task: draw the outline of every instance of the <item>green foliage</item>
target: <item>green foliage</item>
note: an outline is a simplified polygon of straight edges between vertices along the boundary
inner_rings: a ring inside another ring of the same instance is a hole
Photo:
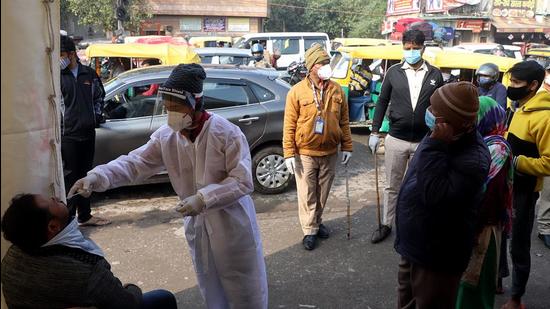
[[[78,23],[81,25],[96,25],[100,26],[106,31],[111,31],[117,29],[117,21],[115,16],[115,12],[117,0],[61,0],[62,15],[64,7],[78,18]],[[152,17],[152,14],[148,13],[149,9],[147,0],[131,0],[127,10],[130,20],[123,23],[126,30],[136,30],[142,21]]]
[[[342,37],[342,31],[345,37],[367,37],[376,38],[381,37],[380,31],[386,8],[387,0],[373,0],[369,1],[361,0],[299,0],[295,1],[283,0],[270,0],[270,18],[265,24],[266,31],[313,31],[326,32],[331,38]]]

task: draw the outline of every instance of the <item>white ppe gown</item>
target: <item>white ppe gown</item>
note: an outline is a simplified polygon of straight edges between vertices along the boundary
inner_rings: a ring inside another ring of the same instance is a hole
[[[253,191],[250,150],[245,137],[239,128],[220,116],[211,115],[193,144],[187,138],[164,125],[152,134],[148,143],[137,149],[89,172],[97,174],[99,181],[94,186],[94,191],[103,191],[146,179],[166,168],[172,185],[181,200],[200,192],[203,196],[206,206],[200,215],[193,217],[185,217],[184,222],[186,237],[197,275],[199,286],[208,308],[247,308],[256,309],[267,308],[268,296],[265,264],[259,230],[256,220],[255,207],[249,194]]]

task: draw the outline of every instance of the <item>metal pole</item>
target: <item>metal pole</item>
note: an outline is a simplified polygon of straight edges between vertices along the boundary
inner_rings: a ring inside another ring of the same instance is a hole
[[[345,167],[345,172],[346,184],[345,182],[346,187],[347,207],[347,218],[348,228],[347,235],[347,239],[350,240],[351,236],[351,215],[350,210],[351,206],[351,202],[349,194],[349,181],[348,166],[346,162]]]

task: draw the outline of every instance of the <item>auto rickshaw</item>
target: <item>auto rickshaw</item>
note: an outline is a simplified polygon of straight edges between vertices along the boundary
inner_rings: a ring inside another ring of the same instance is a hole
[[[378,46],[387,46],[392,45],[391,41],[383,39],[361,38],[335,38],[332,42],[332,46],[334,50],[335,50],[341,47],[357,47]]]
[[[529,49],[527,53],[525,55],[525,59],[528,60],[533,60],[537,61],[542,64],[546,65],[550,64],[550,47],[546,47],[544,48],[533,48]]]
[[[370,130],[374,114],[375,108],[381,88],[383,77],[388,68],[395,64],[400,62],[403,56],[402,45],[389,45],[387,46],[353,47],[340,47],[334,54],[331,60],[331,65],[333,69],[333,75],[332,79],[340,85],[348,98],[350,114],[350,121],[353,126],[367,126]],[[353,66],[358,65],[363,61],[368,61],[370,70],[373,74],[373,79],[370,84],[369,90],[370,94],[362,97],[354,98],[349,98],[349,85],[351,81],[352,71]],[[385,117],[379,132],[384,133],[389,132],[389,120]]]
[[[129,59],[130,64],[128,69],[132,69],[140,66],[141,60],[150,59],[158,59],[163,64],[167,65],[185,63],[200,63],[200,58],[190,47],[183,45],[177,45],[165,43],[159,44],[152,44],[131,43],[127,44],[93,44],[88,47],[85,52],[86,56],[89,60],[89,65],[94,68],[99,76],[102,76],[102,61],[107,58],[125,58]]]
[[[381,88],[384,73],[393,65],[402,61],[403,52],[401,45],[386,46],[360,47],[343,47],[338,49],[331,61],[333,72],[332,80],[340,84],[348,97],[348,101],[350,113],[350,122],[354,125],[365,125],[371,128],[375,108]],[[504,73],[520,60],[516,59],[483,54],[473,53],[465,51],[454,51],[433,47],[427,47],[422,57],[432,65],[452,75],[454,81],[467,81],[472,82],[476,81],[475,71],[484,63],[495,63],[499,68],[500,72]],[[370,70],[373,74],[373,80],[370,87],[370,94],[359,98],[349,98],[349,86],[351,79],[353,65],[357,65],[361,61],[368,61]],[[389,121],[385,118],[379,132],[384,133],[389,131]],[[508,84],[506,75],[502,73],[503,84]]]
[[[231,37],[221,37],[209,36],[205,36],[203,37],[191,37],[189,43],[193,46],[198,48],[211,47],[219,47],[218,45],[220,42],[224,44],[224,47],[230,47],[233,43],[233,41]]]

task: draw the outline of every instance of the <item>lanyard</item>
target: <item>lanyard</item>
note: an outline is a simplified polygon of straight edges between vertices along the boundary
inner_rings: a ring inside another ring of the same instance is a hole
[[[316,106],[319,112],[321,112],[321,103],[323,103],[323,97],[324,87],[321,88],[320,93],[320,102],[315,88],[315,87],[312,81],[311,82],[312,88],[315,104],[316,102]]]

